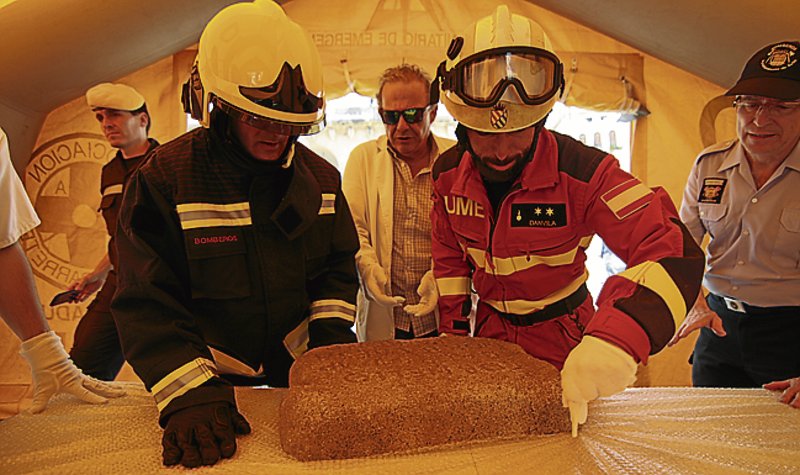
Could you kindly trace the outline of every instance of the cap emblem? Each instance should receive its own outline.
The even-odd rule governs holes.
[[[797,48],[795,45],[787,43],[782,43],[773,46],[768,53],[766,58],[762,59],[761,65],[764,70],[771,71],[779,71],[787,69],[795,65],[797,58],[795,58]]]

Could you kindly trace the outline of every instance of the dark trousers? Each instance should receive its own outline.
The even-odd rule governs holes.
[[[110,304],[116,288],[116,276],[112,272],[88,308],[86,313],[81,319],[75,331],[73,347],[70,352],[70,356],[73,361],[85,374],[101,380],[113,381],[124,363],[124,358],[117,329],[110,310]]]
[[[709,307],[721,317],[727,336],[718,338],[709,328],[702,328],[692,355],[692,379],[694,387],[758,387],[767,382],[786,379],[800,376],[800,307],[747,308],[748,314],[728,310],[723,299],[710,293],[707,299]]]
[[[400,340],[408,340],[418,338],[425,338],[434,337],[438,336],[438,332],[435,330],[431,332],[421,336],[415,337],[413,333],[395,328],[395,339]]]

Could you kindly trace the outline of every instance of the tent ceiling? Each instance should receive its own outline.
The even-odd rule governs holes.
[[[89,86],[97,82],[116,79],[196,42],[204,25],[220,8],[236,0],[168,0],[144,3],[140,0],[19,0],[0,7],[0,30],[4,33],[0,48],[0,104],[22,112],[44,113],[80,95]],[[673,0],[666,2],[631,0],[529,0],[537,4],[722,86],[728,86],[734,82],[744,62],[751,53],[769,41],[796,37],[800,20],[800,3],[796,0],[773,0],[766,9],[763,3],[750,0]]]

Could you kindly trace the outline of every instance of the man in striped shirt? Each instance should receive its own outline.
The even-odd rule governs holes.
[[[416,65],[403,64],[388,69],[381,75],[377,97],[380,114],[386,129],[385,135],[356,147],[351,154],[344,173],[343,185],[359,236],[360,248],[356,258],[362,285],[358,303],[356,329],[360,340],[410,339],[437,335],[438,320],[436,314],[437,293],[431,270],[430,238],[431,234],[430,219],[432,185],[431,170],[435,159],[455,142],[431,134],[431,125],[436,116],[437,104],[430,104],[430,77]]]

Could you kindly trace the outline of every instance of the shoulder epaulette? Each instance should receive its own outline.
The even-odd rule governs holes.
[[[737,140],[733,139],[731,140],[725,141],[714,144],[702,150],[698,156],[696,161],[698,162],[705,157],[718,153],[723,152],[728,150],[734,146]]]
[[[458,167],[465,150],[458,143],[439,155],[439,156],[436,160],[432,172],[432,176],[433,180],[436,180],[440,174],[451,169]]]
[[[339,187],[341,176],[337,168],[315,153],[302,144],[298,143],[295,146],[295,155],[294,160],[301,160],[303,164],[307,167],[315,177],[323,192],[335,192]]]
[[[589,182],[602,161],[608,154],[607,152],[585,145],[581,142],[565,135],[556,132],[550,131],[556,141],[558,149],[558,164],[559,170],[580,181],[587,183]]]

